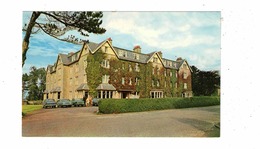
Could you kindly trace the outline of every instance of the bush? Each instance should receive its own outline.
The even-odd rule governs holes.
[[[30,105],[41,105],[42,104],[42,100],[30,100],[32,101],[27,101],[27,104]]]
[[[118,113],[133,112],[137,112],[154,110],[173,109],[178,108],[199,107],[204,106],[219,105],[220,101],[219,97],[212,97],[204,96],[206,97],[202,97],[182,98],[168,98],[148,99],[103,99],[99,101],[99,112],[108,114],[109,113]]]

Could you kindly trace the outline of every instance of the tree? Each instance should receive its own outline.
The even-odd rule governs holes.
[[[22,97],[24,100],[25,93],[28,89],[28,87],[27,86],[29,85],[27,85],[29,80],[29,77],[27,73],[26,73],[22,75]]]
[[[192,88],[194,95],[198,96],[201,95],[207,96],[212,95],[216,90],[218,85],[219,87],[220,83],[220,77],[218,73],[218,71],[200,71],[197,67],[193,66],[191,67],[193,71],[192,76]]]
[[[23,83],[23,93],[24,95],[25,91],[28,91],[28,94],[27,99],[30,100],[42,100],[43,98],[43,93],[45,89],[46,79],[46,72],[44,68],[40,68],[38,69],[34,66],[33,65],[30,69],[29,76],[27,73],[23,74],[23,79],[22,77]]]
[[[64,11],[60,12],[50,11],[46,12],[38,11],[33,11],[32,14],[28,24],[24,24],[23,31],[25,31],[25,35],[23,40],[22,49],[22,66],[23,66],[26,59],[26,54],[29,48],[29,43],[31,34],[37,33],[41,31],[59,40],[68,42],[76,44],[81,44],[86,41],[85,40],[79,39],[72,35],[68,35],[67,37],[61,37],[64,35],[69,31],[73,30],[77,30],[82,35],[86,37],[88,37],[89,32],[90,33],[99,34],[105,33],[107,31],[99,26],[103,23],[102,22],[101,18],[103,17],[103,13],[101,12],[72,12]]]

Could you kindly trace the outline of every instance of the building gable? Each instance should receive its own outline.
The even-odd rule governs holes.
[[[186,60],[182,60],[180,63],[178,70],[179,69],[185,69],[186,66],[187,68],[188,70],[189,68],[190,72],[193,72],[191,68]]]
[[[159,52],[153,52],[155,53],[151,54],[151,56],[147,61],[147,63],[151,62],[154,63],[161,64],[163,67],[164,65],[163,61],[160,55],[159,56]]]
[[[108,54],[115,55],[118,59],[118,55],[116,51],[113,47],[109,40],[110,39],[108,39],[104,41],[99,44],[94,48],[96,49],[90,49],[90,45],[89,48],[90,50],[92,54],[93,54],[99,50],[103,50],[101,51]]]

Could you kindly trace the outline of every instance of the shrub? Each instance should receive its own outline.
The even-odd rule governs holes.
[[[219,105],[220,101],[219,97],[212,97],[204,96],[206,97],[202,97],[182,98],[167,98],[147,99],[104,99],[99,101],[99,112],[108,114],[109,113],[118,113],[133,112],[137,112],[154,110],[173,109],[178,108],[199,107],[204,106]]]

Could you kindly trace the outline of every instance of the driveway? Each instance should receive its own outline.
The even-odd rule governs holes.
[[[32,136],[65,137],[108,137],[208,137],[212,136],[216,137],[220,135],[220,130],[213,125],[220,123],[220,106],[211,106],[209,107],[191,108],[154,111],[130,113],[116,114],[96,114],[98,107],[80,107],[48,109],[42,109],[22,118],[22,136]]]

